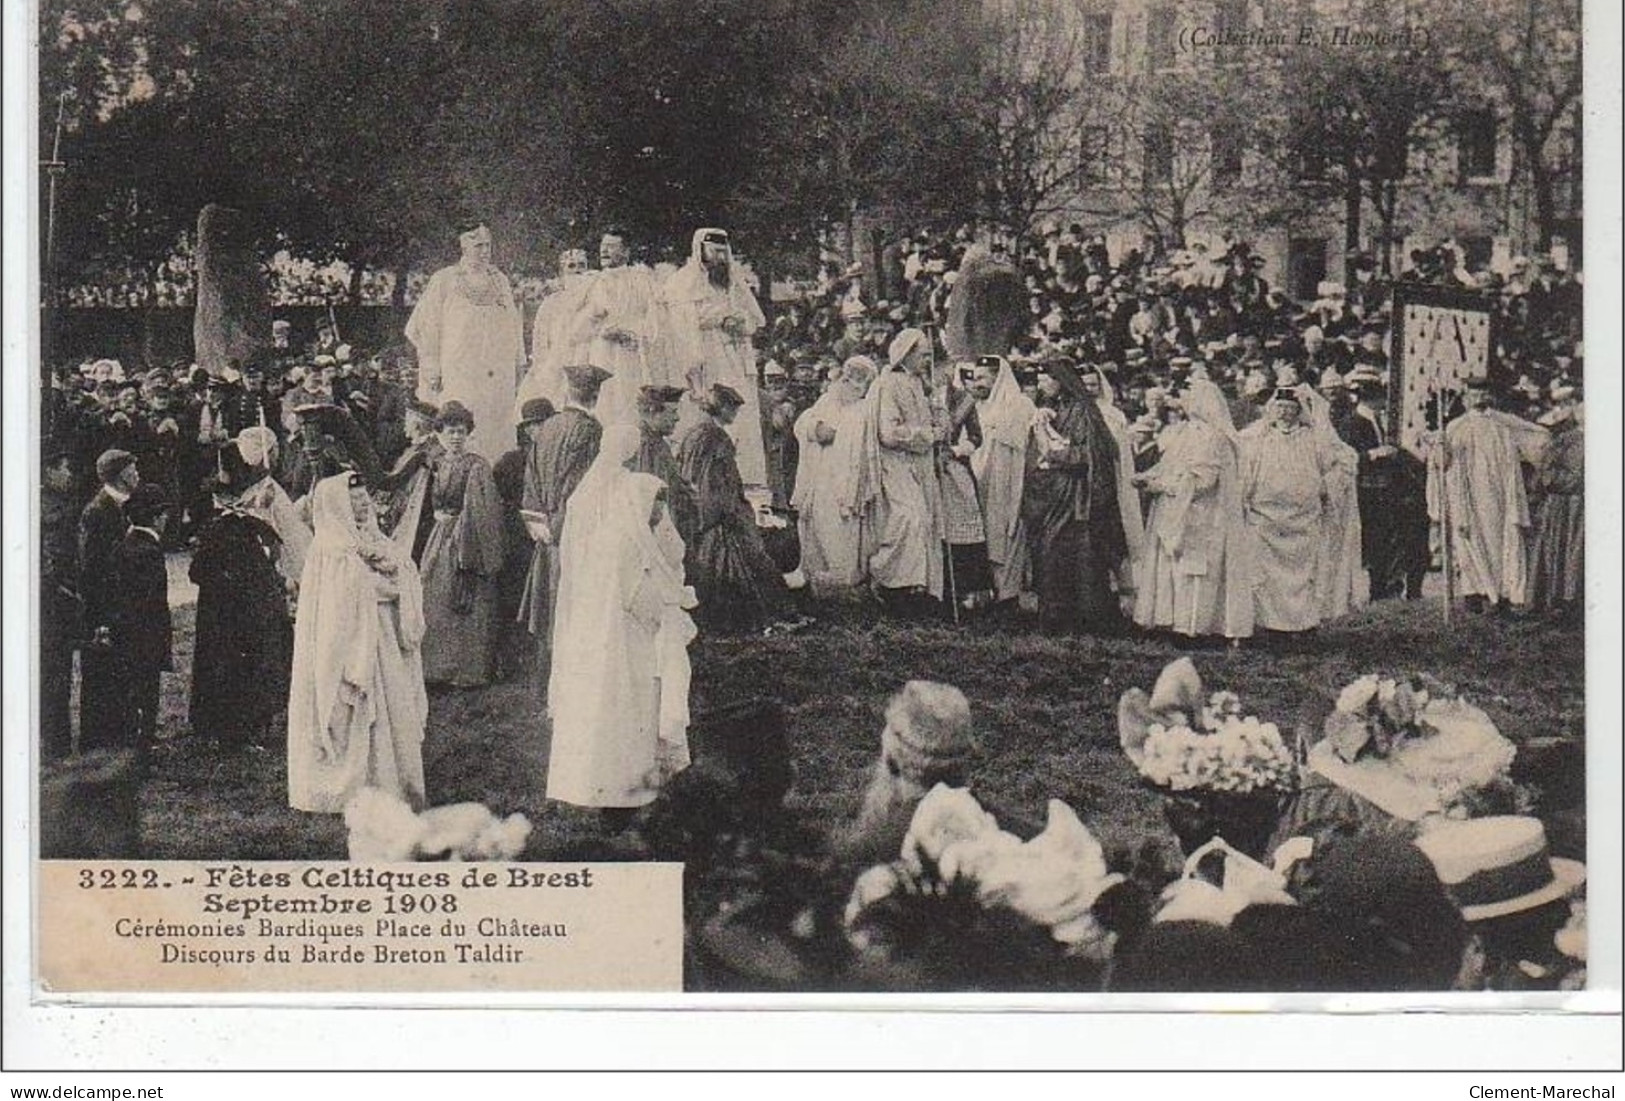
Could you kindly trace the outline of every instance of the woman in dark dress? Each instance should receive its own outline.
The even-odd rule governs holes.
[[[1075,364],[1063,356],[1044,364],[1039,388],[1046,404],[1030,438],[1022,510],[1033,559],[1033,586],[1038,598],[1040,624],[1047,633],[1112,635],[1122,631],[1122,614],[1111,586],[1112,573],[1128,552],[1118,503],[1117,446],[1095,400],[1086,392]]]
[[[194,733],[228,750],[263,746],[272,721],[287,704],[292,651],[292,623],[284,574],[278,569],[284,542],[276,527],[246,501],[269,473],[245,462],[235,442],[221,448],[214,515],[203,527],[188,575],[198,588],[190,720]]]

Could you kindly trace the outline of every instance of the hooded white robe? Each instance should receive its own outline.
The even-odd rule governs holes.
[[[548,698],[552,726],[547,785],[548,798],[583,807],[639,807],[654,800],[663,781],[689,764],[687,737],[690,664],[686,648],[697,632],[689,613],[696,600],[683,575],[684,547],[663,505],[656,526],[649,523],[662,482],[653,475],[631,473],[623,464],[637,454],[640,438],[636,425],[617,425],[606,429],[599,455],[569,500],[570,522],[564,529]]]
[[[971,468],[980,489],[989,560],[994,576],[996,600],[1017,599],[1026,584],[1030,565],[1030,553],[1021,514],[1021,506],[1029,435],[1037,411],[1032,401],[1023,393],[1008,361],[1002,361],[998,377],[988,399],[977,406],[983,441],[971,458]]]
[[[424,632],[421,586],[416,568],[391,540],[381,534],[372,518],[358,525],[350,504],[350,473],[323,479],[311,494],[315,533],[306,557],[296,621],[288,713],[288,777],[290,806],[299,810],[338,814],[362,787],[379,787],[421,810],[426,800],[421,750],[428,712],[420,648]]]
[[[797,419],[793,430],[799,445],[799,462],[791,506],[796,510],[801,554],[801,567],[815,594],[849,590],[862,583],[866,573],[863,557],[864,515],[854,511],[840,493],[848,471],[858,463],[864,425],[864,398],[851,398],[845,380],[837,382]],[[834,439],[826,443],[818,439],[820,426],[834,433]]]

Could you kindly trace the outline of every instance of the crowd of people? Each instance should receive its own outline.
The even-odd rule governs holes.
[[[823,607],[871,600],[887,615],[962,623],[1029,622],[1052,634],[1154,633],[1179,645],[1300,644],[1366,599],[1420,598],[1425,576],[1443,562],[1451,589],[1476,613],[1580,615],[1583,597],[1583,382],[1577,278],[1530,261],[1499,282],[1460,270],[1448,248],[1417,254],[1402,279],[1477,288],[1495,311],[1493,369],[1435,407],[1428,433],[1407,449],[1391,419],[1393,288],[1356,257],[1352,286],[1327,282],[1306,311],[1269,286],[1245,243],[1111,262],[1103,240],[1057,231],[1013,253],[995,240],[907,241],[890,298],[877,298],[856,267],[768,321],[724,230],[699,229],[683,268],[656,270],[636,262],[624,233],[606,232],[593,270],[584,251],[566,252],[528,327],[515,286],[492,264],[490,231],[474,226],[461,237],[462,258],[426,281],[399,346],[359,353],[327,326],[302,347],[279,320],[268,345],[242,363],[133,370],[105,359],[54,372],[46,396],[43,490],[42,733],[47,760],[73,752],[69,703],[76,651],[81,680],[77,749],[154,747],[160,674],[172,664],[164,551],[188,550],[199,605],[188,722],[224,750],[265,748],[286,731],[291,807],[334,814],[365,788],[382,788],[421,809],[428,691],[528,676],[553,723],[547,796],[596,810],[615,831],[688,770],[688,646],[698,632],[752,633],[798,628]]]
[[[1043,820],[988,798],[977,776],[985,754],[971,702],[953,685],[912,680],[889,700],[871,775],[856,813],[845,821],[812,820],[786,806],[787,783],[773,762],[784,717],[752,713],[749,737],[714,739],[725,750],[670,784],[639,824],[656,857],[684,861],[691,988],[715,990],[919,990],[1170,992],[1311,992],[1584,989],[1586,946],[1583,864],[1558,850],[1541,818],[1510,807],[1466,816],[1408,813],[1402,801],[1376,796],[1389,811],[1309,774],[1265,822],[1267,840],[1255,855],[1210,830],[1175,856],[1150,839],[1107,847],[1065,802],[1051,799]]]

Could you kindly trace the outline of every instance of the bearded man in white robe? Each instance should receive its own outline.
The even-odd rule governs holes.
[[[753,335],[765,325],[765,317],[738,264],[734,261],[727,232],[708,228],[695,231],[689,261],[667,281],[664,292],[674,366],[680,369],[691,395],[681,408],[680,434],[705,419],[697,403],[714,385],[723,384],[740,394],[746,402],[728,431],[736,446],[741,479],[746,486],[766,486],[766,458],[763,440]]]
[[[664,370],[665,354],[661,346],[661,313],[657,283],[653,271],[645,265],[631,262],[631,252],[621,231],[611,230],[602,235],[599,248],[600,270],[593,277],[575,321],[572,340],[585,355],[583,361],[607,370],[611,375],[600,395],[596,413],[605,426],[623,423],[638,424],[637,399],[642,387],[664,385],[671,381]]]
[[[1009,362],[1001,356],[980,356],[972,374],[971,389],[977,400],[977,410],[983,441],[971,458],[971,466],[980,494],[987,539],[987,550],[994,577],[996,602],[1016,600],[1025,586],[1030,565],[1030,554],[1021,515],[1021,507],[1028,441],[1037,410],[1033,402],[1024,394]]]
[[[948,435],[946,425],[935,418],[922,382],[929,369],[929,336],[911,327],[898,334],[889,347],[889,369],[876,379],[867,395],[863,462],[865,488],[857,498],[872,507],[875,532],[869,559],[869,573],[877,592],[908,612],[924,612],[923,602],[909,599],[929,595],[933,603],[940,600],[945,588],[944,517],[935,454]]]
[[[467,449],[485,457],[498,457],[512,446],[516,391],[524,362],[521,315],[508,278],[491,264],[492,236],[482,224],[459,236],[463,256],[457,264],[439,270],[431,277],[404,330],[418,354],[418,400],[437,405],[456,399],[473,414],[476,426]]]
[[[876,367],[867,356],[853,356],[838,369],[825,393],[795,421],[794,432],[799,445],[799,463],[791,504],[797,513],[802,569],[815,595],[822,596],[852,591],[865,579],[865,514],[852,508],[848,488],[861,457],[865,397],[876,375]]]
[[[545,398],[560,409],[569,398],[563,369],[566,365],[590,362],[589,350],[585,342],[576,339],[577,325],[595,281],[596,274],[590,270],[585,249],[569,249],[560,254],[559,276],[549,284],[547,294],[540,302],[532,326],[530,368],[521,382],[516,400],[515,422],[526,403],[537,398]]]
[[[1521,606],[1528,604],[1528,546],[1531,518],[1521,466],[1521,436],[1542,432],[1536,425],[1510,424],[1513,418],[1488,408],[1489,393],[1483,380],[1469,381],[1464,399],[1467,411],[1449,424],[1444,433],[1444,485],[1448,515],[1447,532],[1459,590],[1471,611],[1502,610],[1504,605]]]
[[[1295,389],[1277,389],[1269,414],[1240,435],[1241,503],[1255,559],[1254,592],[1255,623],[1258,628],[1283,634],[1307,632],[1319,626],[1322,613],[1318,579],[1329,499],[1328,477],[1335,459],[1323,446],[1325,437],[1302,419],[1301,397]]]

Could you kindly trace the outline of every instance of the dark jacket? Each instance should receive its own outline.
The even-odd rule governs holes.
[[[114,586],[109,601],[109,622],[115,651],[121,666],[136,671],[172,670],[172,621],[168,598],[168,580],[165,556],[157,539],[148,531],[130,528],[112,554],[111,571]]]
[[[111,591],[115,583],[111,573],[114,554],[128,529],[121,504],[104,488],[97,492],[81,513],[79,524],[79,555],[78,570],[85,628],[88,633],[108,624]]]

